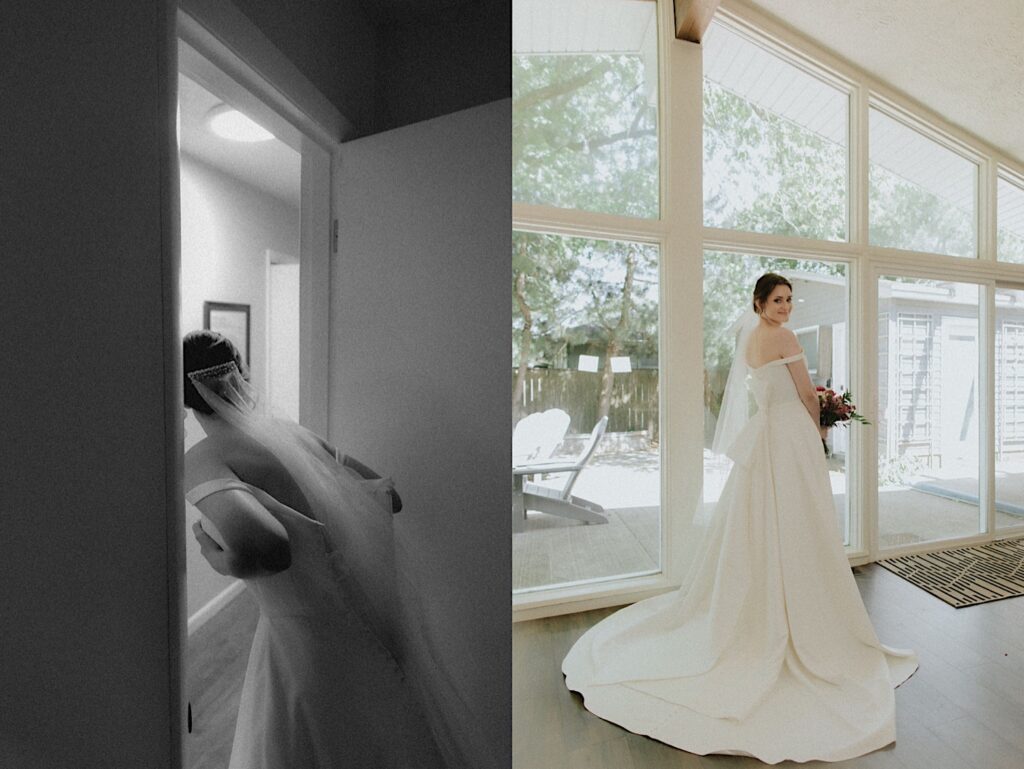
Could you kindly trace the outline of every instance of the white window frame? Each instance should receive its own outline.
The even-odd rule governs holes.
[[[672,2],[658,0],[660,54],[659,58],[661,185],[661,220],[646,221],[513,204],[513,225],[518,229],[657,242],[662,261],[660,357],[663,387],[661,404],[663,545],[662,574],[531,594],[530,600],[514,600],[514,620],[519,620],[628,603],[676,586],[692,552],[685,536],[700,494],[703,438],[687,427],[703,423],[701,390],[687,385],[704,364],[700,336],[692,331],[701,326],[703,252],[711,250],[806,259],[839,259],[849,263],[850,310],[848,332],[850,388],[865,413],[871,415],[878,401],[878,277],[887,274],[972,282],[981,285],[979,320],[980,512],[986,534],[886,550],[884,558],[1024,534],[1024,524],[997,531],[994,525],[994,383],[995,286],[1024,287],[1024,265],[996,261],[996,201],[997,173],[1018,182],[1024,180],[1024,165],[770,17],[739,0],[723,0],[715,17],[796,65],[850,92],[849,189],[847,242],[833,242],[704,227],[700,151],[702,128],[702,66],[699,46],[675,40]],[[977,259],[871,246],[868,241],[868,105],[879,108],[955,152],[978,164],[977,205]],[[860,425],[853,434],[848,458],[851,540],[847,553],[852,566],[879,560],[877,516],[877,435],[875,425]]]

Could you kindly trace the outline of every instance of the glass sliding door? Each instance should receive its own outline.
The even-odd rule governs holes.
[[[849,315],[849,267],[841,262],[806,260],[706,251],[704,257],[704,341],[705,359],[704,382],[704,465],[703,506],[707,511],[717,500],[731,466],[731,461],[710,451],[727,376],[733,359],[738,320],[750,304],[753,285],[761,274],[771,271],[785,275],[793,284],[794,309],[788,327],[795,333],[804,350],[813,383],[841,393],[850,383]],[[838,530],[848,546],[850,534],[848,459],[852,435],[859,425],[833,428],[831,439],[832,456],[828,460]]]
[[[980,508],[979,441],[979,314],[980,286],[972,283],[883,276],[879,280],[878,485],[879,545],[884,549],[978,534],[984,527]]]
[[[518,592],[656,572],[661,570],[661,494],[658,335],[659,309],[659,248],[650,244],[519,232],[513,234],[513,569],[513,587]]]

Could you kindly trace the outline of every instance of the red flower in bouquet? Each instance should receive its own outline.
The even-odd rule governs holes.
[[[829,388],[818,386],[817,391],[820,409],[820,425],[827,427],[831,427],[837,424],[844,424],[852,420],[866,424],[870,424],[866,418],[856,412],[856,408],[852,401],[851,393],[847,390],[843,391],[841,395]]]
[[[829,388],[818,386],[817,391],[820,409],[820,417],[819,422],[821,426],[830,428],[838,424],[843,425],[851,421],[857,421],[864,424],[870,424],[870,422],[855,410],[851,394],[848,390],[844,390],[841,395]],[[822,442],[827,457],[830,453],[824,438]]]

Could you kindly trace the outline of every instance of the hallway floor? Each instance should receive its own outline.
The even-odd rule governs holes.
[[[228,766],[243,681],[250,648],[259,613],[256,604],[247,591],[243,591],[188,638],[186,664],[186,695],[192,708],[192,733],[185,736],[185,768],[190,769],[224,769]]]

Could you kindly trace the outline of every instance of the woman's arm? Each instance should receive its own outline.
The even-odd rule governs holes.
[[[811,380],[805,359],[801,357],[796,361],[786,364],[795,385],[801,401],[805,407],[815,426],[820,428],[820,405],[816,389]],[[782,329],[778,340],[780,357],[785,358],[800,354],[803,352],[794,333],[788,329]]]
[[[214,569],[220,573],[240,578],[264,576],[282,571],[289,567],[291,559],[289,539],[284,527],[253,495],[240,489],[227,489],[200,500],[196,507],[213,523],[223,540],[223,547],[202,530],[201,521],[194,524],[193,530],[203,555]]]
[[[816,389],[811,381],[805,360],[802,358],[786,365],[789,370],[797,389],[800,398],[816,427],[820,426],[820,405]]]

